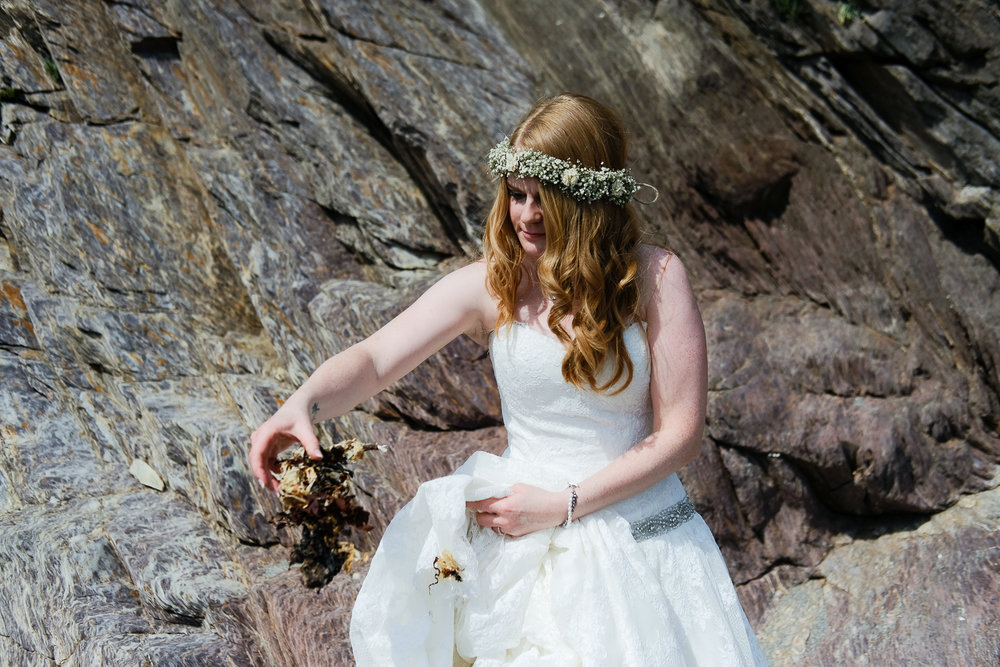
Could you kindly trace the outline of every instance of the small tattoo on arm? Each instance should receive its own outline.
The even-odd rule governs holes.
[[[319,411],[319,406],[317,402],[314,402],[311,409],[311,417],[313,421],[315,421],[318,413]]]

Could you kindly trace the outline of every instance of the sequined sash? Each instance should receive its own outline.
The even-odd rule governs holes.
[[[668,532],[687,522],[695,516],[696,511],[689,498],[685,496],[682,500],[646,518],[630,523],[632,537],[638,542],[649,539]]]

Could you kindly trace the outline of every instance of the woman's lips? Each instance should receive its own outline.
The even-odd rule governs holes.
[[[540,232],[534,233],[525,230],[521,233],[525,236],[525,238],[533,240],[538,239],[546,237],[545,236],[544,232]]]

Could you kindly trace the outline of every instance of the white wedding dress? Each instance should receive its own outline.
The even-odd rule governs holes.
[[[505,537],[478,526],[464,502],[503,495],[518,481],[557,491],[592,474],[650,433],[649,354],[643,325],[634,323],[625,333],[626,346],[635,366],[634,379],[623,392],[611,395],[582,390],[562,380],[561,364],[565,351],[560,341],[526,325],[503,327],[491,336],[490,349],[501,397],[509,447],[502,457],[478,451],[451,476],[426,482],[387,527],[353,610],[350,638],[358,665],[413,667],[459,665],[575,666],[740,665],[767,664],[739,603],[720,552],[706,524],[693,509],[676,474],[634,497],[576,520],[569,527],[544,530],[518,538]]]

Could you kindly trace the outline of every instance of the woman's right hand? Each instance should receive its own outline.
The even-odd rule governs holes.
[[[261,486],[277,494],[279,490],[279,482],[275,476],[279,471],[277,460],[278,454],[294,444],[301,444],[312,459],[322,459],[322,451],[313,429],[312,421],[307,410],[297,409],[287,404],[281,408],[251,434],[251,448],[249,456],[253,474]]]
[[[371,336],[326,360],[274,415],[261,425],[251,436],[250,462],[253,473],[263,487],[277,493],[279,486],[274,476],[278,471],[277,455],[294,443],[301,443],[313,459],[323,458],[319,443],[313,431],[313,422],[342,415],[402,377],[425,359],[462,333],[483,338],[497,320],[496,304],[486,287],[486,263],[479,261],[451,272],[433,285],[410,306]]]

